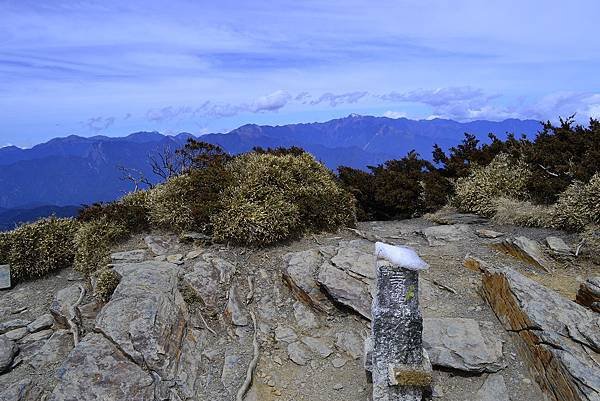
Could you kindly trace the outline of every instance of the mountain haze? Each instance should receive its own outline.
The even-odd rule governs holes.
[[[125,137],[117,138],[98,136],[86,138],[73,135],[62,138],[56,138],[28,149],[11,146],[0,149],[0,208],[12,209],[38,207],[44,205],[63,206],[114,200],[131,189],[131,183],[121,180],[119,165],[137,169],[147,176],[153,177],[147,157],[168,147],[174,149],[182,146],[192,134],[183,133],[175,136],[166,136],[156,132],[138,132]],[[477,121],[465,123],[442,119],[426,120],[393,119],[382,117],[352,115],[321,123],[307,123],[278,126],[245,125],[224,134],[208,134],[197,138],[204,141],[220,145],[233,154],[249,151],[254,147],[299,146],[310,152],[332,169],[342,165],[362,168],[403,156],[413,148],[428,160],[431,156],[432,145],[436,143],[445,148],[455,145],[461,140],[466,131],[485,141],[491,131],[503,139],[507,133],[534,135],[540,128],[539,122],[533,120]]]

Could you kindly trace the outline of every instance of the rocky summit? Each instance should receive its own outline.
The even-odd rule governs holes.
[[[503,226],[457,214],[440,225],[423,219],[360,223],[356,229],[311,236],[273,248],[253,249],[212,244],[191,234],[184,237],[161,233],[136,237],[114,249],[109,266],[121,279],[110,299],[103,303],[94,297],[94,284],[68,268],[40,279],[24,282],[0,292],[0,400],[14,401],[27,400],[151,400],[194,401],[239,400],[282,401],[369,400],[372,392],[364,367],[364,348],[371,326],[371,308],[375,287],[374,240],[412,247],[431,267],[420,274],[418,294],[423,318],[423,344],[433,367],[433,384],[425,390],[424,399],[456,401],[519,400],[568,400],[597,401],[600,397],[600,318],[597,312],[599,266],[578,262],[572,250],[575,238],[558,231]]]

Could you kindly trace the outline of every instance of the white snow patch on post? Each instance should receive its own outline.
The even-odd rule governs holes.
[[[376,242],[375,247],[375,254],[377,259],[382,259],[386,260],[394,265],[410,270],[416,271],[429,269],[429,265],[419,257],[417,253],[411,248],[403,246],[396,246],[387,244],[380,242]]]

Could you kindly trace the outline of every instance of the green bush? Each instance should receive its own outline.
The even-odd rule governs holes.
[[[236,158],[228,166],[232,181],[222,194],[220,209],[212,218],[214,236],[217,240],[256,245],[272,244],[278,241],[300,235],[305,232],[317,232],[323,230],[334,230],[341,226],[354,224],[356,214],[354,197],[338,185],[332,173],[324,166],[307,153],[296,155],[291,154],[277,155],[266,153],[249,153]]]
[[[121,276],[113,270],[107,267],[103,267],[95,273],[96,283],[94,294],[97,298],[104,302],[108,302],[114,291],[120,282]]]
[[[141,232],[149,228],[149,222],[147,202],[147,192],[143,191],[138,191],[127,194],[118,201],[105,204],[101,203],[97,203],[87,206],[80,210],[77,219],[83,222],[89,222],[95,220],[106,219],[117,223],[126,226],[129,231],[134,232]]]
[[[349,167],[342,166],[338,168],[339,178],[344,185],[356,198],[358,202],[358,220],[384,220],[408,218],[437,210],[446,204],[452,189],[451,183],[429,162],[420,158],[417,153],[411,152],[405,157],[398,160],[390,160],[382,165],[369,167],[370,173]]]
[[[187,230],[192,230],[204,232],[210,232],[210,217],[220,208],[220,194],[229,182],[229,172],[224,165],[217,164],[201,169],[194,169],[185,174],[172,178],[149,191],[148,198],[148,206],[151,223],[156,227],[180,232]]]
[[[72,219],[60,219],[52,217],[29,224],[23,225],[16,229],[0,235],[0,263],[8,263],[11,267],[11,277],[14,283],[25,279],[41,277],[52,271],[68,267],[72,264],[74,256],[74,237],[79,223]]]
[[[579,231],[589,224],[600,224],[600,173],[596,173],[587,183],[576,181],[560,194],[555,209],[553,220],[553,225],[558,228]]]
[[[507,198],[521,200],[528,198],[526,188],[531,173],[527,165],[521,160],[516,160],[505,154],[499,154],[486,167],[473,167],[469,176],[457,179],[453,202],[458,209],[464,212],[471,212],[486,216],[492,216],[495,211],[494,201],[499,198]]]
[[[125,226],[103,218],[98,220],[94,220],[82,224],[75,236],[76,253],[74,263],[74,268],[78,271],[88,276],[100,268],[104,267],[110,260],[111,247],[119,242],[128,238],[130,233]]]

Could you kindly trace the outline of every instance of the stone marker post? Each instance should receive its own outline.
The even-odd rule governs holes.
[[[11,287],[11,276],[10,266],[8,265],[0,265],[0,290],[5,289],[10,289]]]
[[[371,334],[372,350],[371,359],[373,390],[373,401],[422,401],[423,390],[431,384],[432,376],[431,364],[422,344],[422,318],[419,307],[418,271],[428,267],[411,248],[396,247],[379,243],[376,246],[376,288],[372,306],[372,325]]]

